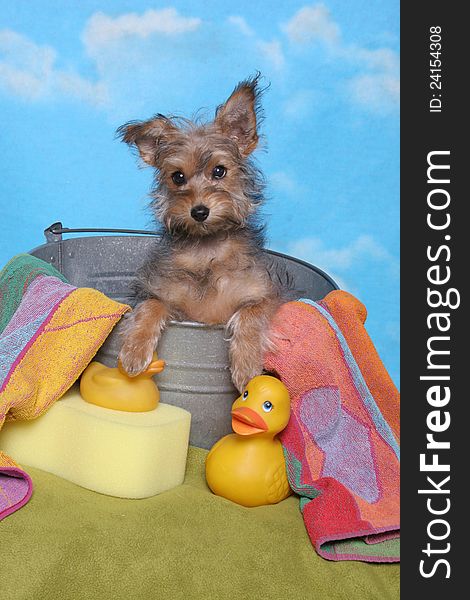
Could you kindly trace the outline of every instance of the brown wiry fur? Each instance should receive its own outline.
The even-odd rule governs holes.
[[[146,122],[125,124],[119,131],[125,142],[138,148],[141,158],[157,170],[152,205],[156,216],[163,226],[162,236],[152,254],[139,272],[135,287],[141,302],[127,321],[120,358],[126,371],[132,376],[142,372],[152,360],[152,354],[165,323],[169,318],[186,319],[212,324],[225,324],[229,335],[232,378],[236,387],[241,391],[252,377],[262,372],[262,355],[272,344],[268,337],[269,320],[282,301],[282,288],[271,278],[264,256],[261,252],[263,242],[262,229],[255,224],[256,210],[263,200],[261,177],[249,158],[258,143],[259,97],[258,77],[239,84],[225,104],[219,107],[213,123],[197,125],[188,120],[169,118],[159,115]],[[209,211],[206,220],[199,221],[191,215],[191,210],[202,205]],[[226,174],[221,178],[214,177],[214,167],[222,165]],[[172,180],[176,171],[184,174],[184,183],[179,185]]]

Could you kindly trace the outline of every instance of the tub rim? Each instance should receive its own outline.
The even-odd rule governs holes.
[[[100,239],[129,237],[132,238],[144,238],[148,236],[158,238],[162,235],[154,231],[141,230],[113,229],[71,229],[62,227],[62,223],[57,222],[44,230],[46,242],[28,251],[29,254],[33,254],[34,252],[47,246],[51,247],[55,244],[66,244],[75,240],[86,240],[92,238]],[[340,289],[337,283],[330,275],[320,268],[299,258],[277,251],[266,248],[261,249],[268,254],[287,259],[300,265],[312,270],[325,279],[331,285],[334,290]],[[225,330],[224,325],[210,325],[203,323],[183,320],[181,321],[170,319],[168,324],[194,329]],[[61,233],[72,234],[76,232],[84,233],[86,232],[99,234],[86,236],[80,235],[75,237],[63,239]],[[101,233],[109,233],[109,235],[98,235]],[[121,235],[114,235],[117,233]]]

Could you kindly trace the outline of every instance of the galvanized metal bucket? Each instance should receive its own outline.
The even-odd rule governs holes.
[[[237,395],[231,381],[228,358],[228,345],[222,327],[207,326],[199,323],[170,321],[158,344],[158,356],[164,359],[167,365],[164,371],[156,377],[162,402],[182,407],[192,414],[190,444],[208,449],[219,439],[231,431],[230,407]],[[134,302],[129,286],[137,269],[143,262],[157,234],[148,231],[75,229],[64,228],[61,223],[55,223],[45,230],[46,243],[30,251],[32,255],[52,264],[75,286],[96,288],[113,299],[133,306]],[[286,255],[266,250],[272,260],[273,269],[277,264],[287,269],[296,289],[301,290],[303,295],[317,301],[338,286],[329,276],[318,268]],[[121,343],[119,332],[122,324],[118,324],[98,352],[96,359],[109,366],[115,366]],[[122,235],[96,235],[63,239],[63,233],[117,233]]]

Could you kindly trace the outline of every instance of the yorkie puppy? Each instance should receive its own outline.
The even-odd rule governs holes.
[[[140,302],[130,315],[125,326],[123,343],[119,357],[128,375],[135,376],[147,368],[166,322],[171,319],[196,321],[213,325],[224,324],[228,333],[232,380],[240,392],[251,378],[263,372],[263,353],[273,345],[269,337],[269,321],[284,299],[282,285],[269,271],[267,258],[262,252],[264,239],[263,232],[256,219],[256,212],[263,200],[263,180],[250,158],[259,141],[258,128],[260,117],[259,75],[239,84],[225,103],[219,106],[212,122],[200,125],[185,119],[157,115],[148,121],[127,123],[118,129],[118,133],[127,144],[136,146],[143,161],[156,169],[152,206],[164,229],[148,260],[139,271],[134,287]]]

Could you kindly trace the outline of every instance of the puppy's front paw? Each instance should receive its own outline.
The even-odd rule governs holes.
[[[238,357],[232,356],[231,373],[234,385],[241,394],[250,380],[256,376],[262,374],[263,370],[263,366],[261,360],[257,361],[252,358],[245,361],[242,357]]]
[[[152,361],[154,349],[152,344],[148,342],[139,345],[131,340],[124,342],[119,355],[119,359],[123,368],[129,376],[134,377],[145,371]]]

